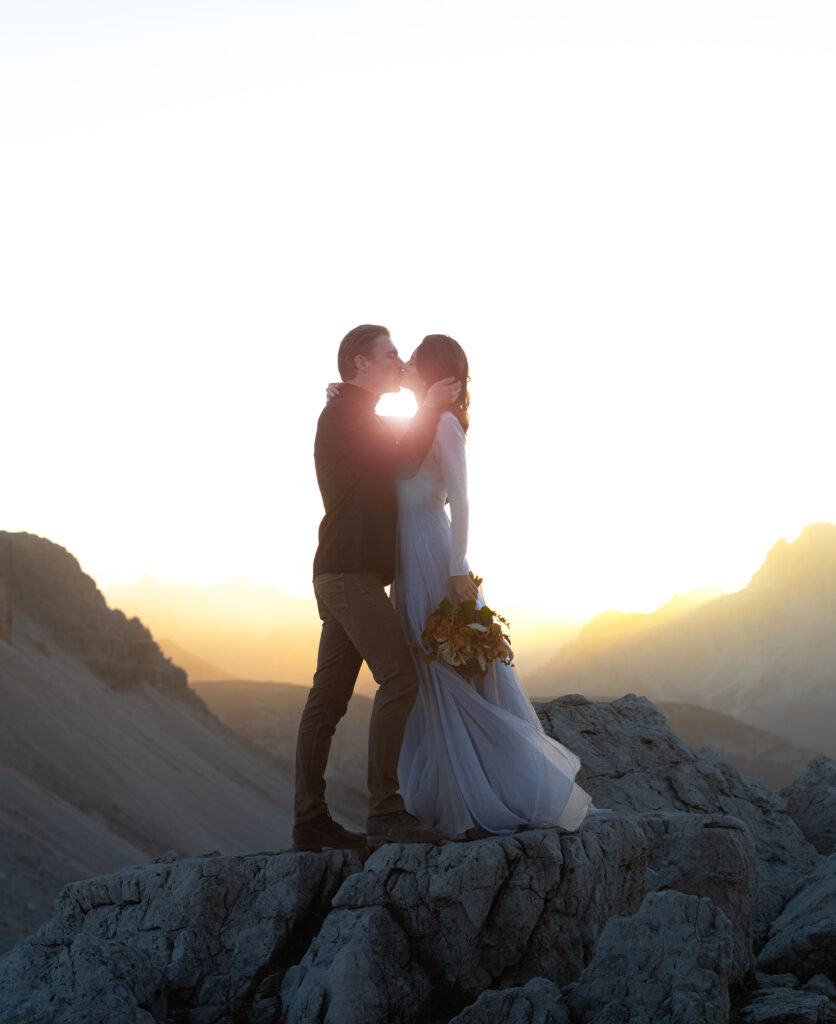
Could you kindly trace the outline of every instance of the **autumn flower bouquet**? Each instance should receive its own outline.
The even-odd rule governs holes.
[[[412,644],[413,652],[422,654],[426,664],[438,659],[451,666],[468,679],[478,674],[484,676],[492,665],[496,680],[495,661],[508,665],[513,664],[513,652],[509,646],[510,636],[502,629],[509,626],[508,620],[484,604],[478,609],[474,600],[462,601],[455,607],[446,597],[427,619],[421,638],[421,645]],[[477,587],[481,586],[482,578],[474,577]]]

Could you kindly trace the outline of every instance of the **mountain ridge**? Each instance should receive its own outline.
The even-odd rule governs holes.
[[[60,886],[72,880],[147,861],[171,848],[197,855],[214,849],[232,853],[287,846],[291,833],[292,780],[255,746],[220,722],[186,683],[185,673],[165,658],[143,625],[110,608],[73,556],[45,538],[0,532],[0,575],[11,606],[11,631],[0,645],[0,787],[4,797],[0,813],[0,874],[8,883],[0,915],[0,950],[45,917]]]
[[[532,679],[531,686],[541,692],[579,692],[589,696],[617,695],[629,691],[643,693],[655,701],[694,703],[732,716],[805,747],[820,749],[831,756],[836,750],[836,742],[829,724],[836,710],[836,635],[831,627],[836,609],[836,525],[822,523],[808,525],[794,542],[778,541],[745,589],[719,597],[671,619],[657,619],[614,640],[596,643],[594,630],[560,648]]]

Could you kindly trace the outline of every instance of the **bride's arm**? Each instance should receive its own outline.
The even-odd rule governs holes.
[[[453,586],[460,600],[476,600],[478,590],[466,567],[466,559],[469,523],[469,506],[467,490],[467,473],[465,447],[465,434],[457,418],[452,414],[444,414],[439,421],[437,435],[439,442],[441,470],[450,505],[452,544],[449,570]]]

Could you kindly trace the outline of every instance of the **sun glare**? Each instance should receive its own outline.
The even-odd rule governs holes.
[[[312,462],[313,435],[342,334],[359,322],[385,323],[405,359],[427,332],[444,331],[462,342],[471,364],[472,424],[468,439],[473,561],[501,604],[533,603],[573,619],[612,606],[645,610],[692,586],[743,586],[775,541],[811,520],[836,518],[831,474],[836,211],[836,135],[825,130],[836,85],[832,23],[812,8],[769,10],[743,0],[688,13],[657,3],[630,14],[613,4],[571,16],[560,5],[474,10],[456,2],[411,18],[360,2],[325,23],[301,3],[265,7],[244,2],[236,14],[206,8],[190,20],[154,5],[141,25],[127,12],[102,21],[85,2],[58,14],[49,34],[19,5],[0,34],[3,81],[18,100],[2,112],[4,304],[0,316],[3,345],[5,458],[2,527],[39,532],[71,549],[100,583],[128,582],[144,574],[197,585],[242,576],[307,596],[321,507]],[[406,393],[381,400],[383,415],[410,416],[415,401]]]

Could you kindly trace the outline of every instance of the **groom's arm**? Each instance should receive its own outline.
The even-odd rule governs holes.
[[[400,438],[377,416],[357,415],[356,410],[348,409],[334,410],[327,433],[328,441],[320,445],[321,454],[343,465],[343,470],[358,472],[362,476],[368,473],[386,478],[409,478],[417,472],[434,440],[440,412],[432,407],[422,407],[417,412]]]
[[[440,412],[432,407],[424,407],[418,410],[399,437],[377,415],[354,405],[335,403],[327,405],[320,419],[315,447],[316,459],[329,462],[334,468],[338,478],[350,479],[354,474],[366,479],[382,477],[412,476],[421,465],[434,439]]]
[[[397,441],[380,418],[354,405],[337,400],[326,406],[321,417],[317,433],[316,451],[318,459],[326,460],[362,475],[370,471],[390,477],[409,478],[418,471],[433,442],[440,415],[458,395],[461,386],[450,378],[432,385],[423,404],[416,413],[404,435]],[[337,476],[343,477],[343,473],[338,470]]]

